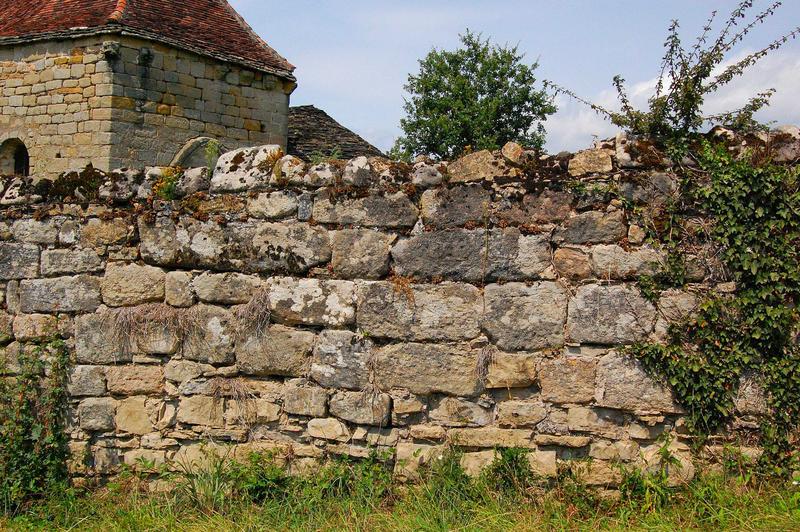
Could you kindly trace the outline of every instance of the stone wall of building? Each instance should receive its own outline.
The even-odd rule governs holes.
[[[289,95],[295,86],[275,77],[131,37],[108,35],[93,38],[71,39],[0,47],[0,144],[9,139],[19,139],[27,146],[31,161],[31,175],[50,179],[67,170],[83,168],[89,163],[102,170],[158,164],[169,165],[187,142],[200,137],[215,138],[228,148],[271,143],[286,145]],[[201,145],[198,151],[181,162],[197,164],[204,159]],[[0,168],[0,173],[8,173],[8,168]]]
[[[0,285],[4,298],[0,327],[7,370],[13,375],[19,351],[52,336],[64,337],[75,354],[70,385],[72,471],[78,478],[112,474],[142,458],[159,463],[199,459],[204,446],[232,448],[234,457],[255,450],[275,450],[299,469],[332,454],[366,456],[374,447],[395,452],[397,473],[408,476],[450,443],[466,448],[465,465],[472,472],[491,460],[494,447],[526,447],[536,472],[553,477],[559,464],[584,460],[587,483],[611,486],[620,478],[614,462],[647,466],[659,460],[660,436],[669,435],[683,467],[671,469],[676,481],[694,474],[681,409],[672,394],[618,348],[638,341],[662,338],[669,323],[689,314],[705,291],[732,289],[700,247],[691,261],[687,288],[663,292],[656,305],[641,294],[636,279],[657,271],[664,256],[657,243],[649,242],[639,213],[662,205],[675,191],[675,178],[645,146],[620,138],[576,155],[537,158],[510,144],[501,153],[477,152],[451,164],[419,162],[413,166],[366,158],[310,166],[265,146],[224,154],[212,175],[204,167],[176,175],[169,169],[94,175],[103,183],[88,202],[91,191],[64,192],[77,176],[64,176],[50,196],[20,179],[4,183],[0,224]],[[764,408],[756,381],[743,385],[732,433],[752,427]]]

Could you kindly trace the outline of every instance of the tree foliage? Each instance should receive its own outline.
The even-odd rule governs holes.
[[[550,84],[558,92],[568,95],[589,106],[615,124],[631,133],[671,142],[680,142],[709,124],[723,125],[739,132],[763,128],[753,118],[754,114],[768,105],[776,89],[770,88],[752,96],[741,108],[713,115],[703,115],[703,106],[707,98],[740,76],[770,53],[776,51],[800,33],[800,26],[789,31],[757,51],[737,60],[728,59],[732,51],[744,41],[749,33],[772,17],[782,5],[781,1],[771,2],[768,7],[753,17],[749,16],[756,0],[747,0],[739,3],[719,29],[717,35],[713,36],[718,13],[712,12],[701,33],[690,47],[685,46],[680,35],[680,26],[677,20],[672,21],[664,45],[665,51],[654,93],[649,99],[646,109],[637,109],[631,101],[625,87],[625,80],[619,75],[614,77],[613,83],[618,95],[620,111],[613,111],[582,99],[569,90]]]
[[[433,50],[420,62],[419,74],[409,76],[405,89],[410,95],[403,106],[407,115],[400,123],[405,134],[397,142],[393,153],[407,156],[421,154],[449,159],[458,156],[467,148],[480,149],[497,149],[510,140],[535,148],[541,148],[546,133],[541,122],[556,111],[551,99],[543,89],[538,88],[534,74],[537,64],[527,65],[517,47],[500,46],[474,33],[468,31],[460,36],[461,47],[455,51]]]

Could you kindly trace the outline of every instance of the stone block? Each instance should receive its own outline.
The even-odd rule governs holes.
[[[0,242],[0,280],[24,279],[37,277],[39,272],[39,246],[30,244],[20,244],[16,243]]]
[[[590,403],[594,398],[597,360],[585,357],[564,356],[552,359],[544,359],[540,366],[539,376],[541,391],[541,397],[545,401],[561,404],[571,404]]]
[[[96,396],[103,396],[106,392],[105,368],[101,366],[93,366],[79,365],[73,367],[70,372],[68,387],[69,395],[73,397]]]
[[[58,334],[58,322],[55,316],[40,314],[15,315],[13,322],[13,334],[15,339],[20,342],[46,339]]]
[[[159,366],[133,365],[127,365],[125,366],[111,366],[106,369],[107,388],[110,394],[123,396],[160,394],[163,390],[164,384],[164,376],[163,369]]]
[[[331,396],[329,407],[331,415],[340,419],[361,425],[370,425],[383,427],[388,426],[391,418],[391,397],[387,394],[378,393],[374,394],[366,392],[348,392],[338,391]]]
[[[373,337],[415,341],[437,340],[442,341],[470,340],[480,335],[480,322],[483,311],[483,299],[478,288],[468,284],[444,283],[437,285],[401,285],[395,282],[372,282],[360,284],[357,290],[357,323],[359,328]]]
[[[299,377],[307,370],[316,338],[316,335],[312,332],[293,329],[279,325],[272,325],[268,330],[261,334],[254,332],[236,342],[236,361],[240,372],[247,375],[262,376],[282,376]]]
[[[166,304],[176,307],[182,308],[191,307],[195,301],[191,286],[192,276],[191,272],[174,271],[166,273],[165,284],[165,300]]]
[[[603,279],[632,280],[644,275],[653,276],[661,270],[663,259],[662,255],[652,248],[644,247],[628,251],[617,245],[599,245],[592,248],[591,259],[593,270],[597,278]]]
[[[491,448],[528,448],[532,447],[531,437],[533,433],[529,430],[515,429],[504,429],[492,427],[486,427],[484,428],[474,428],[452,429],[448,431],[448,437],[451,443],[457,446],[464,447]]]
[[[543,282],[529,286],[519,283],[510,283],[503,285],[490,285],[485,288],[486,311],[482,328],[500,349],[511,351],[532,350],[561,346],[564,342],[564,324],[566,320],[566,314],[568,297],[566,292],[558,283]]]
[[[448,169],[449,183],[469,183],[483,181],[483,180],[490,181],[498,177],[517,177],[520,173],[517,169],[509,166],[505,160],[501,157],[496,156],[491,152],[487,150],[481,150],[465,156],[449,164]]]
[[[199,395],[187,397],[182,397],[177,410],[177,419],[179,423],[204,426],[216,428],[220,428],[224,426],[223,400],[219,398]]]
[[[248,200],[247,210],[251,217],[270,220],[275,220],[282,219],[295,214],[298,208],[298,201],[295,193],[287,191],[276,191],[268,193],[262,193]]]
[[[72,277],[60,277],[47,279],[25,280],[20,282],[19,294],[21,311],[25,313],[32,313],[43,312],[47,313],[64,312],[94,312],[100,305],[100,288],[101,282],[99,278],[86,275],[80,275]]]
[[[226,153],[220,156],[217,162],[209,188],[212,193],[231,192],[238,192],[266,186],[269,182],[274,164],[280,156],[281,148],[275,144],[257,147],[237,149]]]
[[[227,305],[232,305],[248,303],[255,292],[261,288],[263,283],[258,276],[246,275],[238,273],[229,272],[220,274],[204,273],[192,279],[191,287],[199,300],[204,303]]]
[[[93,218],[80,228],[80,242],[84,247],[95,248],[126,242],[130,231],[127,219],[121,218],[116,218],[109,220],[104,220]]]
[[[270,279],[267,284],[269,291],[270,308],[273,318],[280,323],[340,327],[355,324],[355,284],[349,281],[306,279],[297,279],[286,277],[276,277]]]
[[[597,403],[602,406],[621,410],[676,413],[682,411],[675,403],[671,392],[668,387],[655,381],[647,374],[639,361],[632,357],[615,352],[611,352],[599,360],[597,371]]]
[[[79,364],[113,364],[129,362],[133,359],[131,353],[124,350],[113,328],[113,316],[109,313],[97,313],[78,316],[75,319],[75,347],[76,359]]]
[[[79,403],[77,411],[80,428],[87,431],[95,431],[106,432],[114,430],[115,426],[115,417],[117,402],[111,398],[88,398]]]
[[[324,389],[316,386],[307,385],[305,381],[298,380],[288,382],[284,391],[283,400],[284,411],[289,414],[313,417],[325,417],[327,413],[328,392]]]
[[[397,237],[392,234],[387,234],[372,230],[347,229],[331,232],[332,257],[331,262],[332,271],[336,276],[349,279],[380,279],[388,274],[391,247]]]
[[[389,390],[393,388],[404,388],[416,394],[425,395],[437,393],[466,397],[478,395],[483,390],[476,371],[480,351],[472,348],[467,344],[438,344],[407,343],[386,346],[375,350],[375,384],[382,390]]]
[[[578,153],[570,160],[568,170],[570,175],[574,177],[579,177],[587,174],[606,173],[613,171],[613,166],[611,152],[605,149],[590,149]]]
[[[436,229],[440,229],[462,227],[468,224],[478,225],[482,226],[488,217],[491,203],[491,194],[480,185],[473,186],[458,186],[451,188],[440,188],[425,191],[421,198],[421,208],[422,218],[425,224]]]
[[[234,341],[235,333],[232,313],[224,308],[200,304],[191,309],[192,319],[197,324],[185,338],[183,354],[186,359],[211,364],[229,364],[235,362]]]
[[[259,257],[260,262],[257,270],[266,272],[283,271],[290,273],[302,273],[315,266],[328,262],[331,258],[331,251],[328,233],[323,228],[311,226],[305,223],[264,223],[256,225],[250,243],[243,239],[238,237],[230,239],[236,242],[244,242],[247,250],[247,243]]]
[[[545,189],[539,193],[530,193],[523,196],[521,204],[514,202],[497,202],[492,205],[494,214],[500,221],[519,226],[529,226],[533,224],[545,224],[558,223],[569,217],[572,212],[573,195],[568,192]]]
[[[485,451],[465,453],[462,456],[460,462],[461,467],[466,474],[471,477],[478,477],[483,471],[486,468],[494,462],[496,453],[493,449],[492,451]]]
[[[445,447],[420,444],[405,442],[400,442],[396,447],[396,456],[394,473],[400,480],[415,480],[419,479],[419,469],[434,460],[443,455],[445,451]]]
[[[228,425],[246,425],[272,423],[278,421],[280,417],[281,410],[280,406],[267,399],[261,398],[251,398],[242,400],[235,400],[231,399],[226,402],[225,416]]]
[[[351,435],[347,426],[337,419],[332,418],[313,419],[308,422],[308,433],[310,437],[335,441],[346,442],[351,439]]]
[[[331,388],[342,388],[354,390],[362,390],[369,384],[370,370],[370,362],[374,356],[372,343],[349,331],[327,330],[320,333],[314,351],[310,375],[312,379],[323,386]]]
[[[323,190],[318,195],[314,203],[312,214],[314,220],[320,223],[338,225],[351,225],[365,227],[408,228],[412,227],[416,224],[418,216],[418,209],[404,193],[400,192],[392,194],[381,195],[373,194],[363,198],[341,198],[333,196],[330,190]]]
[[[444,397],[432,402],[431,408],[429,414],[430,421],[439,425],[450,427],[471,427],[486,426],[492,423],[494,416],[493,404],[488,400],[469,401],[464,399],[451,397]]]
[[[573,281],[580,281],[592,277],[593,271],[590,255],[579,249],[567,248],[560,248],[553,254],[553,264],[557,273],[562,276]]]
[[[535,385],[537,377],[537,366],[541,357],[534,353],[527,353],[523,352],[513,353],[498,352],[493,354],[488,369],[488,374],[486,380],[486,389],[526,388]]]
[[[504,427],[533,427],[547,418],[547,409],[541,401],[535,400],[511,400],[499,402],[497,412],[498,424]]]
[[[43,251],[41,257],[41,272],[43,276],[63,275],[98,272],[102,270],[102,260],[96,252],[90,249],[77,249],[73,250],[59,249]]]
[[[536,476],[546,478],[554,478],[558,476],[557,457],[557,451],[546,451],[538,450],[528,454],[527,457],[529,463],[532,471]]]
[[[625,218],[623,212],[617,211],[606,213],[595,211],[589,211],[567,219],[555,233],[554,238],[557,243],[578,244],[613,243],[618,242],[627,236],[628,229],[625,223]]]
[[[101,287],[104,303],[112,307],[127,306],[133,306],[150,302],[159,302],[164,300],[165,273],[162,269],[149,266],[140,266],[135,264],[109,263],[102,281]]]
[[[568,341],[579,343],[611,345],[635,343],[644,339],[652,332],[656,315],[656,311],[652,304],[644,299],[637,288],[626,286],[611,286],[587,285],[579,288],[570,303],[566,328]]]
[[[153,432],[154,428],[149,418],[146,406],[146,397],[142,396],[137,396],[121,400],[118,404],[115,418],[117,431],[137,435],[144,435]]]
[[[42,245],[55,244],[58,240],[58,236],[59,230],[58,223],[52,219],[41,221],[29,218],[15,221],[12,227],[12,231],[15,239],[20,242],[30,244],[44,244]]]
[[[611,438],[622,438],[626,433],[624,416],[619,412],[614,410],[573,406],[569,408],[567,416],[567,424],[570,431],[587,432]]]

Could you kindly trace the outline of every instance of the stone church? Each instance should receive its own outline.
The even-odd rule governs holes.
[[[225,0],[0,0],[0,173],[49,177],[91,163],[102,170],[157,165],[203,165],[206,144],[211,137],[227,149],[264,144],[287,144],[289,96],[297,86],[293,66],[261,39]]]

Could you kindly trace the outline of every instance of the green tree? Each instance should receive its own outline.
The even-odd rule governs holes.
[[[399,156],[408,156],[421,154],[444,158],[458,157],[467,146],[476,149],[497,149],[510,140],[534,148],[541,148],[546,133],[541,122],[556,110],[551,97],[542,89],[538,88],[534,74],[538,64],[527,65],[517,47],[500,46],[468,30],[460,38],[462,47],[454,51],[433,50],[421,61],[418,75],[410,75],[405,89],[409,94],[404,106],[407,116],[400,122],[404,135],[398,139],[392,154]]]

